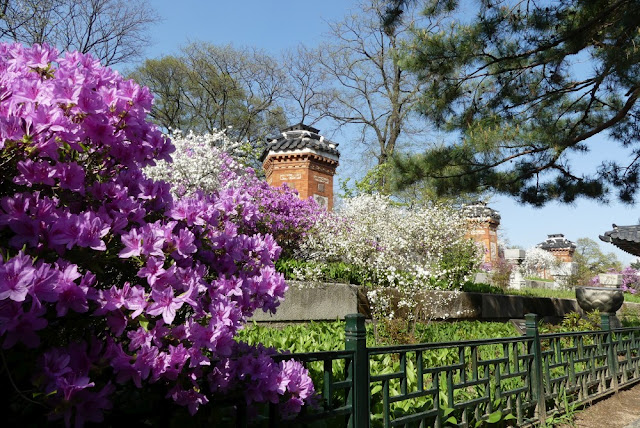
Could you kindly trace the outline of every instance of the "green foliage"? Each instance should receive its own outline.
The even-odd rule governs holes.
[[[260,343],[296,353],[344,349],[344,322],[336,322],[289,325],[282,328],[265,327],[254,323],[239,334],[238,339],[254,344]],[[518,336],[515,328],[509,323],[489,323],[473,321],[418,324],[415,330],[414,342],[455,342],[468,340]],[[460,356],[458,347],[431,349],[422,353],[424,367],[434,367],[455,364]],[[391,412],[394,417],[406,415],[433,408],[434,404],[431,396],[399,401],[391,405]],[[373,375],[394,373],[400,371],[400,362],[396,354],[384,354],[370,357],[370,370]],[[382,426],[383,418],[383,390],[381,382],[373,382],[371,386],[372,405],[371,412],[372,427]],[[447,407],[448,399],[445,375],[438,373],[441,390],[439,398],[442,419],[454,424],[462,419],[461,412]],[[406,357],[407,390],[411,391],[417,389],[417,379],[416,354],[411,352]],[[390,344],[393,339],[384,328],[380,327],[380,343],[375,342],[373,324],[367,324],[367,346],[371,347],[381,344]],[[488,415],[489,421],[472,421],[477,426],[501,426],[511,420],[510,416],[495,411]],[[494,358],[503,352],[502,345],[487,344],[477,348],[478,357],[482,359]],[[323,385],[324,375],[322,362],[308,364],[311,376],[316,386]],[[456,400],[472,400],[485,392],[481,390],[468,390],[456,389],[453,394]],[[342,379],[346,373],[343,361],[335,361],[332,366],[334,379]],[[399,381],[396,379],[389,382],[389,391],[391,395],[399,395],[402,387]],[[465,352],[466,361],[470,361],[471,351],[467,348]],[[434,380],[425,375],[425,386]],[[456,374],[453,378],[454,382],[460,382],[460,375]],[[522,386],[514,379],[514,384],[509,386]],[[344,399],[344,396],[336,395],[334,399]],[[499,407],[498,403],[494,403],[494,409]]]
[[[354,188],[348,187],[351,180],[350,177],[340,181],[340,187],[343,193],[342,197],[347,198],[351,198],[363,194],[382,194],[389,195],[388,186],[385,186],[392,169],[392,165],[388,162],[383,164],[379,164],[368,170],[364,176],[359,180],[354,180]]]
[[[440,128],[461,137],[458,142],[431,149],[421,155],[397,160],[405,185],[423,179],[436,179],[438,194],[447,195],[486,189],[513,196],[526,203],[540,205],[552,200],[569,203],[580,197],[603,199],[615,191],[620,200],[632,203],[639,187],[640,167],[637,148],[640,86],[640,50],[636,48],[640,43],[640,10],[636,1],[572,0],[557,2],[534,2],[478,0],[475,17],[468,17],[468,2],[424,0],[426,15],[439,25],[416,30],[400,56],[400,65],[414,72],[426,86],[418,110]],[[603,133],[623,147],[631,147],[629,155],[622,163],[607,158],[598,166],[587,171],[575,171],[572,165],[575,155],[589,151],[590,137]],[[412,0],[392,0],[390,29],[398,15]]]
[[[303,271],[312,271],[316,274],[315,279],[320,282],[329,282],[344,283],[356,285],[366,285],[371,284],[367,274],[360,268],[352,264],[348,264],[343,262],[324,262],[305,261],[288,258],[280,258],[275,265],[277,271],[285,274],[285,279],[294,280],[303,279],[299,277],[299,272]]]
[[[524,279],[535,281],[540,281],[545,282],[552,283],[555,281],[551,279],[547,279],[535,276],[528,276]]]
[[[176,56],[166,56],[159,59],[149,59],[127,76],[148,87],[154,95],[154,104],[150,114],[153,121],[165,129],[175,129],[203,134],[211,133],[217,130],[226,130],[229,138],[235,141],[250,141],[259,149],[263,146],[267,136],[275,135],[287,125],[283,107],[276,102],[287,78],[275,59],[258,50],[238,49],[231,46],[217,46],[210,43],[197,42],[187,46]],[[256,162],[255,171],[261,171],[261,166]]]
[[[506,289],[510,283],[511,277],[514,267],[514,265],[510,263],[503,258],[499,258],[493,265],[490,274],[492,283],[496,286],[502,289]]]
[[[622,307],[619,317],[622,327],[626,328],[633,327],[640,327],[640,313]]]
[[[462,287],[463,292],[487,293],[494,294],[505,294],[505,290],[502,288],[494,286],[490,284],[484,283],[475,283],[470,281],[464,283]]]
[[[314,322],[289,325],[279,328],[254,323],[248,326],[237,335],[237,340],[246,342],[253,345],[260,343],[266,346],[295,353],[311,352],[344,349],[344,332],[345,324],[342,320],[333,322]],[[416,323],[414,343],[428,343],[460,341],[518,336],[517,332],[511,323],[470,321],[456,321],[454,322],[432,322],[428,324]],[[406,342],[394,341],[392,336],[385,326],[378,325],[378,341],[374,332],[375,326],[371,323],[367,323],[367,347],[383,345],[401,344]]]
[[[496,294],[503,294],[527,296],[566,299],[575,299],[575,290],[559,289],[537,288],[509,289],[500,289],[488,284],[467,282],[462,286],[462,291],[467,292],[476,292]],[[625,302],[636,303],[640,303],[640,296],[636,294],[624,293],[624,298]]]
[[[576,249],[573,257],[573,261],[575,266],[575,271],[568,279],[568,284],[573,285],[585,285],[589,284],[592,278],[599,273],[605,273],[611,269],[622,270],[622,264],[613,252],[603,253],[598,243],[590,238],[579,238],[576,242]]]
[[[565,315],[561,323],[556,325],[552,324],[543,324],[540,328],[540,333],[560,333],[569,332],[592,331],[600,329],[601,315],[597,309],[588,313],[583,318],[581,314],[576,312],[572,312]]]
[[[354,180],[352,188],[350,185],[351,181],[350,177],[340,181],[340,186],[343,198],[351,198],[363,194],[376,194],[391,195],[399,206],[413,207],[420,206],[431,206],[437,204],[443,204],[458,207],[481,198],[481,194],[477,192],[471,193],[460,193],[455,195],[443,196],[437,193],[434,180],[425,180],[401,188],[395,184],[401,180],[395,162],[390,161],[374,166],[359,180]]]

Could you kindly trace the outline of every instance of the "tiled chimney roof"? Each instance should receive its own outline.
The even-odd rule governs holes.
[[[462,216],[468,219],[480,220],[489,219],[499,223],[501,218],[500,214],[495,210],[487,206],[486,202],[480,201],[475,201],[468,204],[464,205],[462,209]]]
[[[549,234],[547,240],[546,240],[536,246],[540,248],[546,250],[572,249],[576,249],[576,244],[569,240],[565,238],[563,234]]]
[[[339,157],[340,153],[337,149],[338,143],[330,141],[321,136],[318,129],[302,124],[297,124],[281,130],[281,135],[269,141],[259,160],[263,161],[269,153],[300,151],[309,149],[324,154]]]

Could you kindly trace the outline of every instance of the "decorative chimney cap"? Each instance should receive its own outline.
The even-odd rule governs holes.
[[[281,132],[294,131],[300,130],[301,131],[308,131],[315,134],[319,134],[319,130],[313,127],[306,125],[302,123],[299,123],[288,127],[281,130]]]
[[[488,220],[493,221],[499,223],[501,218],[500,214],[495,210],[487,206],[487,203],[482,201],[475,201],[468,204],[465,204],[462,209],[462,216],[468,219],[479,220]]]
[[[314,151],[324,155],[337,159],[341,155],[337,149],[338,143],[333,142],[320,135],[318,129],[300,123],[283,129],[280,136],[268,140],[268,144],[260,157],[260,161],[264,161],[269,153],[278,152],[282,153],[289,152]]]
[[[538,244],[537,247],[546,250],[574,249],[576,248],[576,244],[569,240],[564,237],[564,234],[549,234],[547,239],[543,242]]]

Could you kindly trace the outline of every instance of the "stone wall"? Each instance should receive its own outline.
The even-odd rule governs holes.
[[[557,321],[570,312],[584,313],[575,299],[565,299],[525,296],[443,291],[429,291],[432,301],[441,302],[435,307],[431,308],[430,318],[437,320],[469,320],[504,321],[515,318],[524,318],[524,314],[531,313],[537,314],[548,321]],[[630,303],[624,303],[619,315],[622,311],[630,311],[640,314],[640,304]]]
[[[342,320],[346,315],[359,312],[359,287],[347,284],[325,283],[309,283],[293,281],[287,281],[289,288],[285,295],[285,299],[278,308],[275,316],[261,311],[255,313],[251,319],[260,322],[280,322],[321,321],[334,321],[338,319]],[[366,308],[360,308],[360,312],[366,313]]]
[[[433,302],[432,306],[427,309],[429,318],[436,320],[471,320],[504,321],[515,318],[523,318],[526,313],[535,313],[549,321],[558,320],[570,312],[584,313],[574,299],[542,298],[538,297],[430,290],[425,292],[428,297],[423,300]],[[250,319],[259,322],[282,322],[329,321],[342,320],[347,314],[362,313],[369,316],[369,310],[365,294],[358,286],[332,283],[311,283],[288,281],[289,289],[285,296],[285,300],[274,315],[259,311]],[[619,312],[630,311],[640,314],[640,304],[625,303]]]

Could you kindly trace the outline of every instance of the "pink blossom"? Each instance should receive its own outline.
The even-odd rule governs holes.
[[[152,100],[150,91],[100,65],[93,57],[72,51],[61,57],[51,46],[0,45],[0,154],[8,186],[0,186],[0,340],[15,367],[16,382],[35,391],[33,397],[51,417],[79,427],[88,422],[113,424],[108,411],[125,395],[115,391],[135,386],[145,400],[159,395],[147,393],[151,386],[193,413],[221,393],[243,394],[248,401],[283,401],[291,410],[307,402],[304,372],[274,363],[265,349],[242,346],[233,337],[256,309],[275,309],[286,288],[282,276],[275,272],[274,263],[282,251],[294,252],[300,237],[313,225],[318,211],[313,203],[301,201],[289,189],[273,189],[249,170],[223,167],[219,174],[220,191],[196,191],[178,200],[171,195],[171,183],[150,178],[142,168],[172,160],[173,145],[147,118]],[[227,357],[244,358],[241,366]],[[232,158],[222,154],[223,165]]]

